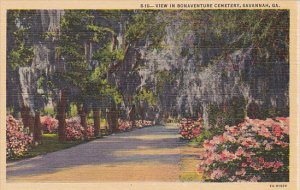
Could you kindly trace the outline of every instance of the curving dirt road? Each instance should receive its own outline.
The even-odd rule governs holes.
[[[55,152],[29,159],[7,164],[7,176],[8,182],[13,181],[27,181],[50,182],[62,182],[113,181],[179,181],[180,171],[180,164],[184,143],[179,141],[178,129],[175,124],[168,124],[165,126],[155,126],[141,129],[137,129],[131,132],[112,135],[70,148],[61,151]]]

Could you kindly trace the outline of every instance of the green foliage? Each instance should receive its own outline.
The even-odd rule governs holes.
[[[211,127],[211,132],[214,134],[219,134],[223,132],[223,127],[226,125],[235,125],[242,122],[244,120],[246,113],[246,103],[244,99],[240,98],[234,97],[224,105],[222,107],[214,104],[210,104],[208,107],[208,120],[209,124],[212,128]]]
[[[115,52],[115,57],[117,61],[124,61],[125,55],[125,53],[123,49],[119,49],[115,50],[114,54]]]
[[[268,65],[275,59],[283,60],[288,62],[289,26],[289,12],[285,10],[205,10],[201,11],[188,11],[184,12],[185,18],[190,20],[191,24],[188,26],[183,26],[196,32],[196,35],[202,38],[198,38],[201,47],[211,47],[218,48],[220,51],[214,55],[211,59],[226,59],[227,55],[243,47],[249,47],[253,46],[253,50],[255,55],[254,59],[259,63],[258,65],[264,64]],[[198,28],[200,22],[202,27]]]
[[[107,68],[109,64],[113,62],[116,58],[116,54],[113,52],[107,47],[106,47],[102,49],[99,49],[95,52],[93,54],[93,59],[98,61],[101,65],[99,66]],[[103,74],[102,72],[101,74]]]
[[[278,108],[274,107],[269,107],[265,105],[259,105],[253,102],[252,102],[248,105],[247,110],[247,116],[250,118],[264,119],[269,118],[284,117],[288,117],[289,115],[289,108],[287,107]]]
[[[76,103],[71,103],[70,106],[70,117],[74,117],[78,115],[78,111]]]
[[[197,137],[191,140],[190,145],[195,146],[203,145],[201,144],[206,140],[211,139],[214,135],[214,134],[211,130],[205,129],[201,129],[200,135]]]
[[[151,105],[156,105],[157,101],[157,99],[155,95],[154,95],[152,91],[145,89],[147,88],[142,88],[134,97],[134,99],[137,103],[142,101],[147,102],[149,105],[153,106]]]
[[[145,14],[145,12],[143,11],[133,15],[131,23],[132,23],[126,32],[125,36],[127,43],[134,42],[135,42],[140,39],[145,38],[147,34],[147,28],[146,28],[151,18],[153,17],[149,14]]]
[[[112,98],[116,104],[120,104],[123,100],[121,93],[116,89],[118,88],[111,86],[113,85],[106,85],[106,88],[103,88],[101,92],[103,94],[107,96],[113,97]]]
[[[12,10],[8,11],[8,32],[9,38],[11,35],[12,42],[12,46],[8,46],[8,65],[11,70],[15,70],[19,67],[26,66],[30,66],[32,62],[33,56],[33,45],[27,39],[29,38],[29,34],[32,26],[29,24],[31,24],[30,19],[30,11],[25,11]]]
[[[42,115],[48,115],[53,117],[57,114],[56,113],[53,107],[46,107],[42,110],[41,114],[42,112]]]
[[[42,76],[38,79],[37,84],[37,86],[39,89],[42,88],[45,81],[45,77],[43,76]]]
[[[109,46],[110,42],[111,36],[115,35],[113,29],[99,24],[96,21],[93,11],[67,11],[61,22],[61,30],[59,45],[56,50],[58,55],[63,56],[67,65],[67,71],[58,76],[70,85],[76,87],[80,90],[80,94],[73,97],[74,102],[92,102],[103,101],[105,97],[111,97],[115,102],[120,103],[122,99],[115,87],[108,83],[106,76],[108,71],[108,67],[114,60],[122,58],[119,52],[113,52]],[[94,52],[93,51],[92,59],[98,61],[99,65],[93,70],[89,69],[88,57],[83,53],[88,45],[97,43],[102,45]]]
[[[173,85],[178,77],[178,73],[171,72],[167,71],[160,71],[156,73],[155,72],[155,76],[157,79],[157,83],[156,85],[157,93],[160,92],[162,92],[166,90],[168,91],[171,89],[166,89],[165,86],[167,86],[165,85],[170,86],[172,83]]]
[[[125,38],[126,44],[135,43],[139,41],[140,40],[148,39],[150,43],[148,48],[157,48],[161,47],[161,43],[162,39],[164,36],[166,23],[164,19],[163,20],[164,15],[159,13],[161,13],[162,12],[152,10],[149,10],[145,11],[137,11],[130,19],[130,23],[127,30],[125,34]]]

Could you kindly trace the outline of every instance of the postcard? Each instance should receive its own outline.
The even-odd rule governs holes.
[[[299,23],[299,1],[252,1],[189,1],[103,0],[79,1],[75,0],[53,1],[1,0],[1,120],[6,122],[6,127],[1,127],[1,184],[1,189],[151,189],[281,189],[296,190],[299,186]]]

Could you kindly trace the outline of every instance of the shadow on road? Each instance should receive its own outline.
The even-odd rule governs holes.
[[[7,164],[7,178],[15,176],[32,175],[36,175],[54,172],[58,170],[85,165],[104,165],[128,163],[142,164],[147,161],[171,164],[178,165],[180,161],[180,147],[185,144],[179,140],[178,129],[175,125],[168,124],[165,126],[156,126],[139,129],[129,132],[116,134],[99,139],[67,149],[61,151],[50,153],[30,159],[15,162]]]

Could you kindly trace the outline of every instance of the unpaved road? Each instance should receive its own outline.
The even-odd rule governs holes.
[[[60,151],[47,154],[33,158],[7,164],[7,176],[8,182],[13,181],[60,182],[86,182],[91,181],[95,182],[108,181],[179,181],[180,169],[180,162],[184,145],[186,145],[179,140],[178,129],[175,124],[168,124],[165,126],[155,126],[135,130],[131,132],[115,134],[67,149]]]

